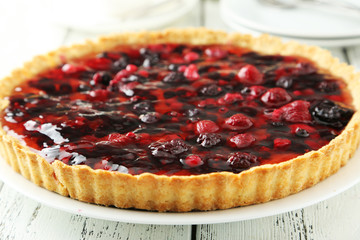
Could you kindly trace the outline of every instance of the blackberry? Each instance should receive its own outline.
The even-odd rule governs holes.
[[[202,147],[209,148],[214,146],[221,142],[221,136],[219,134],[213,133],[203,133],[202,135],[201,133],[197,139],[197,143],[199,143]]]
[[[351,118],[354,112],[352,109],[346,108],[339,105],[329,100],[322,100],[317,102],[309,109],[314,120],[320,124],[328,125],[333,127],[336,128],[340,128],[345,127]]]

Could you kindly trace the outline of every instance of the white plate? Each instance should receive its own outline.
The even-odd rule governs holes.
[[[360,37],[348,38],[338,38],[340,39],[334,38],[325,39],[317,38],[305,38],[289,37],[285,37],[281,35],[276,35],[280,37],[285,41],[295,40],[295,41],[310,45],[316,45],[324,47],[337,47],[342,46],[340,47],[356,45],[360,44]],[[242,33],[244,33],[251,34],[256,36],[261,34],[264,32],[255,31],[257,30],[247,28],[236,22],[236,19],[233,19],[231,15],[228,14],[221,9],[221,16],[223,21],[231,28]]]
[[[221,0],[221,6],[222,10],[239,24],[243,26],[257,31],[279,35],[302,38],[343,38],[360,37],[360,16],[356,17],[343,15],[336,15],[323,11],[312,9],[303,8],[285,9],[280,9],[263,5],[257,0]],[[358,4],[360,2],[354,2]]]
[[[319,202],[334,196],[351,187],[360,181],[360,150],[358,149],[353,157],[348,163],[335,174],[316,185],[308,189],[282,199],[272,201],[267,203],[225,210],[202,212],[176,213],[163,213],[135,210],[125,210],[85,203],[62,196],[37,186],[12,170],[1,157],[0,159],[0,177],[4,182],[12,187],[19,192],[45,205],[68,212],[94,218],[116,221],[134,223],[172,225],[207,224],[230,222],[259,218],[278,214],[302,208]]]
[[[132,5],[137,6],[142,2],[138,0],[131,5],[130,1],[119,1],[119,4],[116,4],[116,0],[108,1],[74,1],[70,0],[58,1],[52,1],[38,0],[41,5],[38,9],[41,11],[40,16],[42,16],[44,11],[47,14],[46,19],[50,20],[54,24],[92,33],[102,33],[135,30],[153,29],[164,26],[176,20],[186,14],[193,9],[198,2],[198,0],[187,0],[169,1],[172,5],[163,5],[164,7],[145,9],[139,11],[133,10],[136,9]],[[114,4],[113,8],[121,8],[121,4],[127,4],[126,6],[130,8],[129,11],[122,11],[127,15],[119,14],[116,15],[116,11],[109,6],[109,4]],[[146,4],[146,0],[142,0],[143,4]],[[84,5],[89,5],[85,10]],[[66,12],[66,17],[64,17],[64,12]],[[161,0],[159,1],[152,1],[155,2],[162,2]],[[70,5],[72,9],[67,8]]]

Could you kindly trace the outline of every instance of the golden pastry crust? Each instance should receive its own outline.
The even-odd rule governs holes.
[[[189,176],[167,176],[145,173],[138,175],[133,175],[103,170],[95,170],[87,166],[69,166],[57,160],[50,164],[46,160],[23,145],[15,138],[9,135],[0,127],[0,152],[4,159],[18,172],[41,187],[81,201],[105,205],[113,205],[120,208],[134,208],[161,211],[169,211],[184,212],[194,210],[203,210],[224,209],[269,201],[275,199],[282,198],[312,186],[335,172],[349,160],[354,153],[360,141],[359,125],[360,119],[360,112],[356,111],[344,131],[327,145],[316,151],[312,151],[291,160],[277,164],[261,165],[239,173],[221,172]],[[36,57],[22,68],[14,71],[10,76],[0,81],[0,99],[10,95],[17,85],[40,72],[60,64],[67,60],[75,59],[88,54],[108,50],[120,44],[180,43],[197,44],[233,44],[267,54],[296,55],[308,58],[317,63],[320,68],[329,69],[330,73],[343,79],[347,84],[353,98],[353,104],[356,110],[360,109],[360,94],[359,73],[354,73],[353,67],[340,63],[328,51],[312,46],[307,46],[292,42],[284,44],[280,39],[266,35],[255,38],[249,35],[234,34],[199,28],[195,29],[171,29],[159,32],[125,33],[101,38],[94,42],[88,41],[82,44],[65,47],[41,56]],[[0,100],[0,110],[4,109],[8,103],[4,100]]]

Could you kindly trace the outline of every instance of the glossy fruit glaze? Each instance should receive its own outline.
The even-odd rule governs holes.
[[[288,160],[312,150],[317,150],[341,133],[352,115],[351,104],[352,100],[344,82],[321,69],[309,60],[294,56],[262,55],[249,50],[229,45],[208,45],[204,46],[169,44],[142,46],[120,46],[110,51],[66,62],[62,65],[39,74],[16,88],[9,99],[10,103],[2,115],[2,127],[10,134],[19,138],[28,146],[50,162],[56,159],[70,165],[84,164],[94,168],[133,174],[146,172],[169,175],[184,175],[226,171],[237,173],[255,166],[269,163],[273,164]]]

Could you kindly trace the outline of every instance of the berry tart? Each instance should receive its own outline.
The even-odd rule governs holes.
[[[132,208],[159,211],[184,211],[224,209],[265,202],[284,197],[310,187],[334,173],[350,159],[359,144],[359,121],[360,95],[359,76],[352,67],[340,63],[325,50],[292,42],[284,44],[277,38],[265,35],[255,38],[248,35],[231,34],[203,29],[172,29],[159,32],[126,33],[102,38],[96,41],[62,48],[35,58],[0,82],[0,152],[4,159],[19,173],[41,187],[81,201],[123,208]]]

